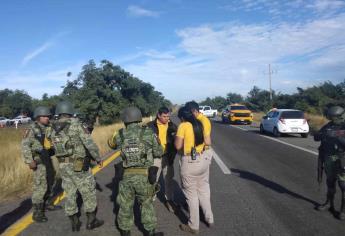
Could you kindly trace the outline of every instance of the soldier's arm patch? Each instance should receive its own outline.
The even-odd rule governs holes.
[[[29,130],[28,128],[24,130],[22,137],[24,139],[28,137],[30,132],[30,128]]]

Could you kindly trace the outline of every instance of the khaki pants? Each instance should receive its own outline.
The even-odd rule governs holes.
[[[212,150],[207,150],[202,154],[197,156],[197,160],[192,160],[190,156],[182,156],[181,161],[180,159],[181,175],[182,189],[186,198],[187,203],[189,207],[189,221],[188,223],[191,228],[195,230],[199,230],[199,203],[205,216],[205,220],[209,223],[214,223],[213,213],[211,207],[210,197],[209,174],[209,167],[211,162],[212,156]]]
[[[162,172],[164,185],[165,192],[165,196],[166,200],[173,200],[173,191],[174,193],[173,186],[174,170],[174,166],[172,165],[168,165],[168,160],[165,154],[162,158],[161,160],[161,164],[159,165],[159,169],[157,173],[157,182],[159,182],[159,179]]]

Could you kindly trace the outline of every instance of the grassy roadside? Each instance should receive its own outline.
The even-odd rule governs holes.
[[[32,171],[24,163],[21,157],[21,142],[24,129],[22,128],[18,129],[10,128],[0,128],[0,145],[1,149],[0,156],[0,203],[11,199],[20,198],[31,193],[32,186]],[[107,146],[107,141],[114,133],[116,131],[123,127],[123,123],[117,123],[111,125],[95,127],[92,136],[98,147],[102,156],[112,150]],[[143,123],[146,123],[151,119],[147,118],[144,118]]]

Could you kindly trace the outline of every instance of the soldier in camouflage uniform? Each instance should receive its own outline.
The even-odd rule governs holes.
[[[96,210],[97,206],[96,193],[96,183],[88,164],[87,157],[87,150],[93,159],[101,166],[103,162],[100,158],[98,147],[96,146],[87,130],[83,128],[78,120],[72,117],[74,110],[72,104],[66,101],[58,103],[57,105],[55,114],[60,117],[54,123],[48,137],[51,141],[55,150],[55,154],[59,161],[60,172],[62,180],[62,186],[66,194],[65,210],[66,214],[70,218],[72,225],[72,231],[79,231],[80,229],[81,223],[77,214],[78,213],[77,198],[77,191],[79,191],[82,197],[85,211],[87,216],[87,222],[86,227],[88,230],[101,226],[104,222],[96,218]]]
[[[122,129],[111,138],[108,142],[110,147],[114,149],[118,147],[121,151],[122,165],[122,169],[117,171],[122,172],[122,179],[119,184],[119,192],[116,200],[119,205],[119,211],[117,217],[117,221],[121,235],[130,235],[130,231],[134,221],[133,208],[135,197],[138,199],[140,206],[142,223],[145,229],[144,235],[162,235],[162,233],[155,233],[157,223],[153,203],[153,198],[158,189],[156,179],[158,168],[163,151],[157,137],[149,127],[138,125],[142,120],[142,115],[139,109],[135,107],[130,107],[123,110],[122,119],[125,124],[126,128]]]
[[[345,188],[345,164],[344,160],[345,156],[345,132],[344,109],[338,106],[334,106],[329,108],[327,112],[327,118],[331,120],[331,121],[320,129],[321,130],[314,135],[314,141],[321,141],[321,144],[319,148],[319,176],[321,171],[324,167],[327,178],[327,199],[325,203],[317,207],[318,210],[322,210],[329,209],[333,213],[335,212],[334,205],[334,198],[336,191],[336,185],[337,179],[340,188],[342,192],[342,199],[341,210],[339,216],[340,219],[345,219],[345,198],[344,194]]]
[[[32,195],[33,211],[33,220],[36,222],[45,222],[48,220],[44,213],[45,209],[44,203],[48,195],[48,209],[53,210],[59,207],[54,207],[52,196],[52,189],[55,177],[55,172],[50,158],[51,154],[51,144],[46,138],[46,133],[50,127],[49,119],[51,115],[49,108],[40,106],[34,110],[34,119],[36,120],[25,132],[22,142],[22,157],[25,163],[28,164],[29,168],[33,170],[33,191]]]

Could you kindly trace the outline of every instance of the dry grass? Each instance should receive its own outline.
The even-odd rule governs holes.
[[[31,190],[32,174],[30,170],[24,163],[21,158],[21,142],[23,130],[19,129],[17,130],[13,128],[0,128],[0,145],[1,149],[0,156],[0,202],[17,195],[19,197]]]
[[[311,132],[317,131],[318,130],[329,121],[324,116],[316,115],[307,114],[305,115],[311,130]]]

